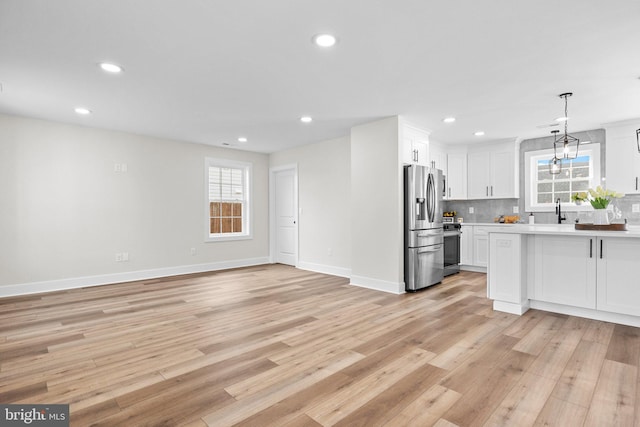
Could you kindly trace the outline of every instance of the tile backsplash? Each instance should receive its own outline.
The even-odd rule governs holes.
[[[530,212],[524,212],[521,210],[518,214],[513,213],[513,206],[519,206],[520,199],[480,199],[476,200],[444,201],[444,211],[456,211],[458,217],[463,217],[465,222],[480,223],[490,223],[494,222],[494,218],[504,215],[519,215],[524,222],[528,222],[528,216]],[[620,199],[614,199],[610,205],[620,211],[623,219],[627,219],[628,223],[634,225],[640,225],[640,212],[632,212],[633,204],[640,204],[640,195],[628,195]],[[557,222],[557,217],[554,212],[535,212],[535,222],[538,224],[549,224]],[[574,223],[577,216],[577,212],[562,212],[567,219],[564,223]],[[474,213],[469,213],[469,207],[473,207]]]
[[[444,211],[457,211],[457,217],[463,217],[465,222],[478,223],[485,223],[494,222],[494,218],[500,215],[522,215],[522,213],[514,214],[513,207],[518,205],[518,199],[483,199],[478,200],[444,201]],[[474,213],[469,213],[469,208],[473,208]]]

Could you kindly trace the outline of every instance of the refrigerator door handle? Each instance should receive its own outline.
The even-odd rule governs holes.
[[[443,245],[432,245],[434,246],[423,247],[425,248],[421,248],[416,252],[419,254],[431,252],[436,252],[441,250],[442,246]]]
[[[437,229],[439,230],[427,231],[421,232],[417,234],[417,237],[422,237],[437,236],[441,234],[442,233],[441,230]]]
[[[427,183],[427,202],[428,222],[435,222],[436,197],[437,197],[435,185],[435,179],[433,174],[429,172]]]
[[[433,185],[432,183],[433,177],[431,173],[428,174],[426,189],[426,193],[427,213],[427,217],[429,222],[432,222],[433,211],[432,197]]]

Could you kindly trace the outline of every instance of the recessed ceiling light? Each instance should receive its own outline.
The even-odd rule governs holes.
[[[102,70],[112,73],[119,73],[123,71],[123,68],[120,66],[112,63],[108,63],[104,62],[99,64]]]
[[[456,121],[455,117],[447,117],[443,119],[443,122],[446,123],[452,123]]]
[[[555,119],[556,122],[563,122],[568,120],[570,118],[566,117],[560,117]]]
[[[473,134],[476,136],[484,136],[485,134],[485,132],[483,131],[477,131]]]
[[[331,47],[335,45],[337,41],[336,37],[330,34],[319,34],[314,36],[312,40],[317,46],[324,47]]]
[[[304,123],[308,123],[312,122],[313,119],[311,117],[307,116],[304,116],[300,118],[300,121]]]
[[[237,140],[242,143],[247,142],[247,138],[245,137],[239,137]]]
[[[91,114],[91,110],[88,109],[83,107],[78,107],[74,110],[77,114],[82,115],[87,115]]]

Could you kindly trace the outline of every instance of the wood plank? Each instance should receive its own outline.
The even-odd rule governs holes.
[[[390,427],[401,426],[427,426],[435,424],[450,407],[461,398],[461,394],[436,384],[428,389],[396,415],[389,419],[382,425]]]
[[[555,381],[551,379],[529,373],[525,373],[522,377],[505,398],[497,407],[487,422],[488,425],[518,426],[533,425],[548,399],[555,385]]]
[[[640,358],[640,328],[622,325],[615,325],[614,330],[609,343],[608,351],[606,357],[607,359],[634,366],[638,366]]]
[[[609,360],[604,360],[600,375],[584,425],[588,427],[597,427],[606,425],[625,426],[633,426],[638,372],[638,367]]]
[[[566,317],[546,316],[536,325],[536,327],[529,331],[513,348],[514,350],[538,356],[540,353],[551,339],[560,329],[566,321]]]
[[[573,354],[585,331],[570,329],[560,329],[552,338],[529,368],[527,371],[532,374],[552,379],[556,382],[565,369],[567,363]]]
[[[586,341],[582,340],[577,346],[571,358],[568,362],[555,387],[552,394],[555,398],[587,408],[591,401],[607,351],[607,347],[594,341]]]
[[[558,399],[554,397],[550,397],[535,421],[534,425],[535,427],[558,426],[581,426],[583,423],[587,414],[587,408]]]
[[[392,360],[370,375],[330,396],[321,403],[304,411],[313,419],[323,425],[333,425],[357,409],[404,376],[409,374],[420,366],[425,364],[433,357],[433,353],[418,348],[402,357]]]
[[[523,375],[527,368],[533,361],[534,357],[528,354],[511,350],[503,357],[496,361],[496,366],[487,372],[481,381],[477,381],[463,393],[460,399],[442,417],[449,421],[462,426],[481,426],[490,417],[493,412],[503,401],[506,396]]]
[[[235,402],[219,410],[209,413],[201,418],[210,426],[231,426],[273,405],[291,395],[299,392],[361,359],[363,356],[354,352],[348,351],[312,369],[273,387],[264,390],[247,398]]]
[[[454,395],[459,397],[458,393],[442,388],[438,390],[436,384],[447,372],[429,364],[426,364],[413,371],[397,382],[336,423],[335,426],[353,427],[360,426],[364,427],[384,425],[393,417],[405,409],[407,405],[419,398],[422,391],[426,389],[431,389],[432,384],[436,388],[429,397],[436,401],[450,401]],[[440,407],[435,407],[434,413],[444,409]]]

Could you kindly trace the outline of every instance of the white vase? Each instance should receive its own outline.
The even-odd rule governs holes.
[[[610,224],[609,217],[609,212],[605,209],[594,209],[593,217],[593,221],[594,225],[606,225]]]

